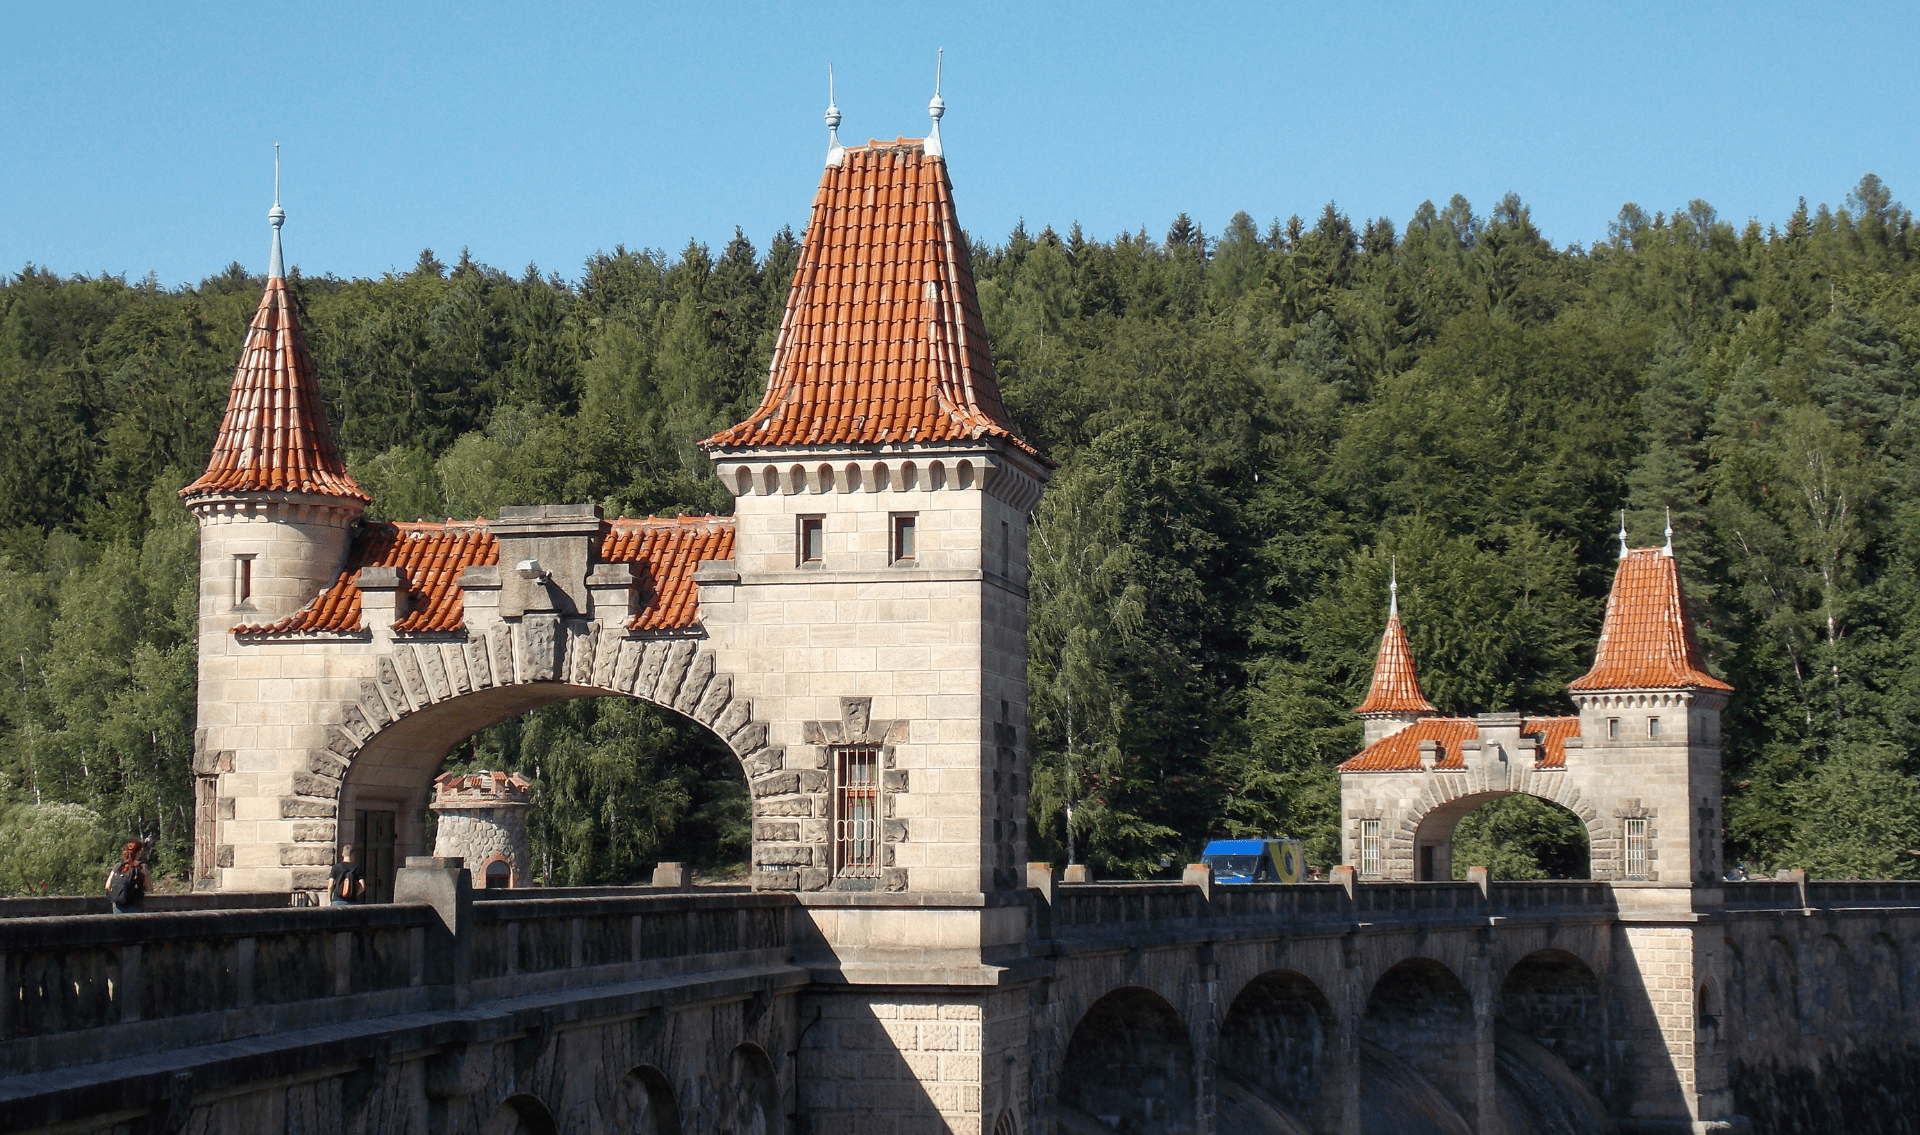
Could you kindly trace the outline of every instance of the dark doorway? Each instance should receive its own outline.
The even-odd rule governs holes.
[[[1420,848],[1419,874],[1418,881],[1435,881],[1435,846],[1428,844]]]
[[[389,810],[360,810],[358,814],[358,835],[356,855],[364,870],[367,890],[367,901],[381,903],[392,901],[395,872],[396,812]]]

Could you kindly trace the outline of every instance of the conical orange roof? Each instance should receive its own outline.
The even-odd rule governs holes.
[[[1569,685],[1571,691],[1692,688],[1729,691],[1734,688],[1707,673],[1699,643],[1686,611],[1675,559],[1661,547],[1628,550],[1621,558],[1609,598],[1594,665],[1589,672]]]
[[[366,501],[371,499],[348,474],[325,418],[313,364],[284,278],[276,273],[269,278],[259,306],[249,326],[224,417],[205,473],[179,493],[182,497],[251,492],[292,492]]]
[[[1413,657],[1396,609],[1390,616],[1382,638],[1368,694],[1355,712],[1362,715],[1377,713],[1434,713],[1436,708],[1425,698],[1419,685]]]
[[[944,159],[917,138],[846,148],[837,163],[828,165],[816,196],[761,405],[746,420],[704,441],[705,447],[850,445],[961,441],[993,436],[1035,453],[1016,433],[1002,403],[974,285],[966,236],[957,219]]]

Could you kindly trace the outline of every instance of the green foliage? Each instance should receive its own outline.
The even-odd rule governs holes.
[[[89,895],[99,894],[118,843],[100,815],[78,804],[58,803],[42,805],[19,805],[0,813],[0,846],[7,850],[0,858],[0,896]]]
[[[1151,874],[1217,835],[1298,835],[1319,864],[1336,859],[1337,763],[1352,753],[1392,564],[1427,693],[1444,712],[1567,710],[1562,686],[1585,669],[1612,572],[1617,509],[1636,544],[1659,543],[1670,509],[1680,567],[1712,666],[1739,688],[1725,718],[1729,858],[1836,874],[1912,874],[1920,743],[1919,234],[1886,187],[1869,174],[1839,208],[1801,209],[1779,226],[1734,228],[1700,200],[1654,214],[1630,203],[1593,247],[1551,248],[1511,194],[1482,216],[1462,197],[1357,225],[1332,205],[1265,226],[1240,213],[1215,236],[1181,216],[1163,239],[1015,230],[1001,246],[973,242],[978,288],[1006,401],[1024,433],[1062,463],[1032,525],[1032,852],[1074,856],[1109,874]],[[169,495],[205,459],[259,281],[237,267],[185,290],[106,277],[61,279],[28,266],[0,291],[0,804],[84,805],[115,835],[157,835],[161,869],[185,857],[192,712],[193,526]],[[762,255],[738,235],[723,248],[597,254],[577,282],[421,255],[412,271],[375,280],[293,279],[331,416],[376,517],[474,517],[517,502],[594,501],[619,514],[728,507],[695,443],[757,400],[799,247],[785,232]],[[634,878],[651,858],[736,860],[747,836],[738,770],[685,725],[635,706],[552,706],[487,732],[453,759],[538,772],[542,865],[555,882]],[[1457,863],[1483,855],[1501,874],[1562,873],[1570,837],[1554,814],[1520,801],[1468,817]]]
[[[1572,812],[1545,800],[1524,794],[1495,799],[1464,816],[1455,828],[1452,846],[1454,879],[1464,879],[1471,866],[1487,866],[1494,879],[1520,880],[1539,879],[1585,879],[1589,873],[1588,835],[1583,823]]]

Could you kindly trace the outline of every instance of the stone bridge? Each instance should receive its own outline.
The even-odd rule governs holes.
[[[1193,883],[1060,885],[1042,869],[1019,899],[975,914],[1024,923],[1026,939],[981,974],[931,958],[914,973],[842,959],[849,941],[880,945],[899,921],[929,914],[905,896],[650,890],[472,891],[463,868],[418,858],[400,873],[394,905],[337,908],[189,909],[110,917],[41,914],[0,919],[6,1009],[0,1012],[0,1130],[73,1132],[914,1132],[1513,1132],[1701,1129],[1741,1125],[1690,1121],[1690,1100],[1722,1094],[1761,1130],[1892,1130],[1913,1105],[1920,884],[1787,882],[1733,884],[1710,910],[1635,917],[1630,887],[1605,883],[1353,883],[1232,887]]]

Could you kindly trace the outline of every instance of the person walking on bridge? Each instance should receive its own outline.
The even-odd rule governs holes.
[[[136,840],[127,843],[123,849],[120,862],[112,869],[106,879],[104,887],[108,894],[114,914],[133,913],[141,910],[145,894],[151,884],[150,875],[141,855],[143,844]]]
[[[339,860],[332,869],[328,894],[330,905],[355,905],[363,898],[365,890],[364,874],[361,867],[353,862],[354,846],[350,844],[340,847]]]

